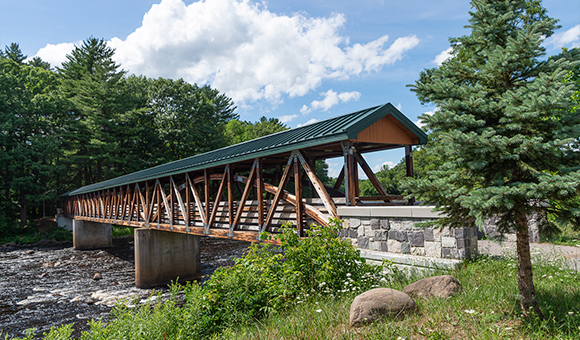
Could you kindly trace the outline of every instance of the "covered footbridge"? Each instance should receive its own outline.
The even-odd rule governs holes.
[[[390,196],[382,186],[363,157],[366,153],[396,148],[405,148],[407,175],[413,176],[412,146],[427,143],[427,135],[392,105],[389,103],[370,108],[194,156],[80,188],[62,195],[63,215],[78,220],[163,230],[173,232],[259,242],[259,234],[264,231],[273,232],[285,221],[291,221],[302,235],[311,223],[326,225],[331,217],[338,217],[337,206],[413,204],[400,196]],[[338,157],[345,160],[337,182],[332,188],[324,185],[315,174],[315,161]],[[371,197],[361,197],[359,193],[359,165],[380,195]]]

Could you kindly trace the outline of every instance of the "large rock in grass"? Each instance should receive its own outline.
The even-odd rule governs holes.
[[[436,297],[441,298],[447,298],[452,296],[461,291],[462,287],[459,281],[454,277],[450,275],[443,275],[441,276],[436,276],[422,279],[406,286],[403,291],[407,294],[412,296],[426,298]]]
[[[388,288],[377,288],[365,292],[355,297],[350,309],[350,324],[356,327],[389,316],[397,317],[417,310],[417,305],[411,297],[403,292]]]

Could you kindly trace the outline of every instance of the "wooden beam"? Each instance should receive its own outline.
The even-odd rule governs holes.
[[[303,213],[302,190],[302,182],[301,177],[299,160],[294,156],[294,173],[295,189],[296,205],[295,203],[296,211],[296,226],[300,237],[304,236],[304,226]]]
[[[263,198],[264,188],[263,176],[262,159],[259,157],[258,161],[256,173],[256,187],[258,203],[258,222],[261,227],[264,223],[264,202]]]
[[[342,183],[344,179],[345,175],[345,168],[343,164],[343,167],[342,167],[336,182],[333,187],[333,189],[338,190],[339,190]]]
[[[358,152],[354,152],[353,155],[355,159],[361,167],[364,172],[367,176],[381,197],[382,196],[387,196],[388,194],[368,164],[362,156]],[[359,196],[361,195],[357,195],[357,197]]]
[[[252,186],[252,181],[254,180],[255,172],[257,165],[257,159],[253,163],[250,173],[248,177],[248,182],[247,182],[245,187],[239,204],[237,210],[236,216],[233,223],[232,227],[232,231],[236,229],[238,227],[245,204]]]
[[[226,166],[222,178],[218,191],[214,200],[214,204],[213,209],[206,228],[206,232],[208,232],[210,227],[212,227],[215,220],[219,205],[220,202],[222,198],[226,181],[229,168],[229,166]]]
[[[302,153],[298,151],[293,152],[302,165],[308,176],[310,180],[331,216],[338,217],[336,207],[332,199],[326,190],[323,184],[320,180],[316,175],[314,171],[306,161]]]
[[[203,224],[207,224],[207,219],[206,217],[204,208],[202,204],[201,198],[196,189],[195,188],[194,184],[191,180],[187,174],[186,176],[186,182],[187,182],[194,197],[195,202],[199,212]]]
[[[232,231],[235,213],[234,204],[234,198],[233,177],[233,169],[230,165],[230,167],[228,167],[228,173],[227,177],[228,183],[228,218],[229,230]]]
[[[178,206],[181,212],[182,216],[185,221],[185,225],[187,229],[189,226],[189,220],[185,217],[188,215],[188,211],[186,211],[179,189],[176,184],[173,178],[173,176],[170,176],[170,189],[172,189],[172,191],[177,200]]]
[[[288,180],[292,162],[294,161],[295,156],[291,155],[288,160],[283,174],[273,200],[269,210],[264,224],[261,228],[260,232],[268,231],[272,222],[273,218],[275,212],[280,199],[284,191],[286,184]]]
[[[207,169],[204,169],[204,190],[205,210],[205,215],[209,217],[210,215],[210,180],[209,175]]]

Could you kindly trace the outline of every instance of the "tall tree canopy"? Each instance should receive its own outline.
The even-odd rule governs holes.
[[[527,225],[529,213],[546,208],[563,220],[572,220],[580,227],[580,208],[573,199],[578,195],[580,180],[579,164],[573,158],[579,153],[572,143],[580,133],[580,116],[578,110],[571,110],[571,98],[576,85],[565,80],[578,59],[578,50],[570,50],[546,60],[542,42],[558,28],[557,21],[547,16],[539,1],[521,0],[473,0],[470,24],[471,34],[450,39],[453,57],[437,68],[424,71],[412,89],[422,101],[436,104],[441,109],[430,116],[422,116],[428,128],[436,134],[428,151],[446,161],[439,169],[429,172],[427,178],[409,180],[408,187],[417,198],[437,205],[437,209],[448,216],[440,220],[440,224],[456,227],[481,223],[488,217],[497,216],[501,230],[515,229],[517,234],[518,276],[522,312],[527,315],[531,309],[541,315],[534,288]],[[546,205],[550,200],[575,203],[566,206]]]

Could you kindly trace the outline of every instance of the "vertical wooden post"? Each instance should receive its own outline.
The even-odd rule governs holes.
[[[304,228],[303,213],[302,190],[302,181],[299,161],[297,157],[295,157],[294,162],[294,177],[295,185],[296,207],[296,219],[297,227],[300,237],[304,236],[303,226]]]
[[[185,185],[186,205],[186,217],[185,215],[186,221],[186,226],[188,226],[191,221],[191,196],[190,187],[187,182],[188,182],[188,177],[186,174],[185,181]]]
[[[345,186],[346,206],[357,205],[355,200],[358,183],[355,182],[355,177],[357,172],[356,165],[353,155],[353,146],[351,141],[343,141],[342,143],[344,158],[345,156]],[[357,177],[356,181],[358,181]]]
[[[156,192],[157,194],[156,200],[157,204],[157,218],[158,226],[161,222],[161,190],[163,190],[161,184],[159,180],[158,180],[156,184],[155,184],[157,188]],[[165,207],[166,209],[168,208],[166,207]]]
[[[263,197],[264,187],[262,169],[262,161],[259,157],[257,165],[256,174],[257,188],[256,188],[258,203],[258,218],[259,224],[261,227],[264,223],[264,199]]]
[[[149,216],[150,198],[150,194],[149,181],[146,181],[145,184],[145,201],[146,205],[144,208],[144,210],[145,216]],[[147,222],[149,222],[148,220]]]
[[[204,172],[204,187],[205,213],[208,220],[210,216],[210,178],[207,169],[205,169]]]
[[[170,183],[169,188],[170,192],[169,201],[170,207],[169,216],[171,220],[170,224],[173,226],[175,223],[175,201],[176,201],[174,188],[175,184],[172,177],[170,177]]]
[[[412,149],[412,145],[405,145],[405,154],[406,172],[406,176],[408,177],[412,177],[414,176],[413,171],[413,164]]]
[[[233,167],[230,165],[227,176],[228,186],[228,219],[229,229],[231,229],[233,225],[235,213],[234,204],[234,189],[233,184],[234,186],[233,177]],[[232,236],[231,234],[230,237]]]
[[[405,145],[405,154],[406,172],[406,176],[409,177],[414,177],[413,168],[412,146],[413,145]],[[414,201],[415,202],[414,198],[410,198],[408,201],[407,205],[414,205]]]

